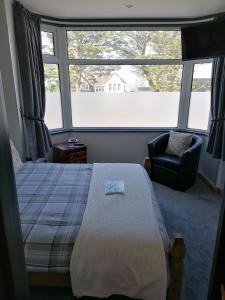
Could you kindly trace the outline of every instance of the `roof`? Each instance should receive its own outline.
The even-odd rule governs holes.
[[[110,74],[111,75],[99,77],[95,84],[96,85],[100,85],[98,86],[106,84],[107,80],[108,82],[110,78],[114,75],[115,75],[120,78],[121,82],[122,81],[125,85],[126,83],[120,75],[114,72]]]

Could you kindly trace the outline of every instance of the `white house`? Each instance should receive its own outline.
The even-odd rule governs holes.
[[[112,73],[112,74],[108,76],[100,77],[97,82],[93,85],[88,82],[87,80],[83,80],[82,83],[80,91],[90,92],[94,92],[92,91],[99,92],[114,92],[112,93],[118,92],[123,93],[121,92],[126,92],[126,83],[122,78],[121,76],[116,73]]]
[[[104,85],[102,85],[103,90],[106,92],[125,92],[126,90],[126,83],[117,73],[113,73],[104,81]],[[98,86],[96,85],[95,91],[100,91]]]

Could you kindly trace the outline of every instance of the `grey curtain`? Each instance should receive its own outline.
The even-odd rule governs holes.
[[[18,2],[14,2],[13,6],[14,16],[14,24],[16,41],[18,56],[22,94],[21,105],[21,111],[23,126],[25,155],[27,159],[36,160],[34,159],[45,157],[51,146],[51,141],[48,129],[44,123],[45,105],[44,73],[42,56],[41,41],[40,18],[26,9]]]
[[[211,113],[212,119],[210,128],[209,137],[207,148],[207,152],[211,153],[214,158],[221,159],[225,160],[225,57],[220,57],[215,59],[213,64],[212,81],[211,104]]]

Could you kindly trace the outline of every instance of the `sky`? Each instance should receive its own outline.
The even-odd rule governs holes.
[[[194,73],[194,78],[211,78],[212,68],[212,63],[204,63],[202,64],[195,64]]]

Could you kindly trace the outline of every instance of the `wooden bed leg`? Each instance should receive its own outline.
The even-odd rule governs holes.
[[[151,161],[149,157],[145,157],[144,161],[144,165],[143,163],[144,167],[149,175],[150,177],[151,169]]]
[[[181,294],[182,281],[185,251],[185,247],[184,240],[181,234],[176,233],[175,235],[174,233],[170,242],[170,274],[171,278],[170,287],[168,288],[167,299],[168,300],[180,300]]]

